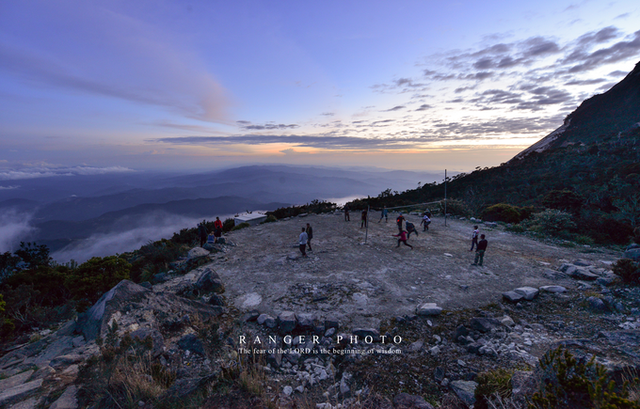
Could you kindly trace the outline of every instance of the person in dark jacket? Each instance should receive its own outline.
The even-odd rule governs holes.
[[[478,266],[482,266],[483,264],[483,259],[488,243],[488,242],[485,238],[485,234],[481,234],[480,237],[480,241],[478,242],[476,250],[474,263],[471,265]]]
[[[307,244],[309,251],[312,251],[311,244],[311,240],[313,237],[313,230],[309,223],[307,223],[306,226],[306,232],[308,237],[307,242]]]
[[[198,225],[198,231],[200,240],[200,244],[201,248],[207,241],[207,238],[208,234],[206,226],[206,222],[204,219],[203,222]]]
[[[416,229],[414,224],[408,221],[405,222],[407,233],[407,238],[410,238],[410,234],[414,232],[416,236],[418,236],[418,232]]]

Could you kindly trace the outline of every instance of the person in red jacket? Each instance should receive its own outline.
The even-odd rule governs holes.
[[[215,240],[214,238],[214,243],[217,242],[220,237],[221,237],[223,229],[223,224],[220,220],[219,217],[216,217],[216,219],[214,223],[214,234]]]
[[[407,243],[407,232],[404,230],[402,230],[399,234],[395,235],[392,236],[397,237],[399,237],[397,247],[399,247],[402,242],[405,246],[409,246],[412,250],[413,248],[414,247]]]

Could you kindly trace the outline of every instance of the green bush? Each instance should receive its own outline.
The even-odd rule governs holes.
[[[508,223],[519,223],[522,219],[521,213],[519,207],[510,205],[505,203],[501,203],[490,206],[483,211],[481,216],[483,220],[495,222],[496,221],[500,221]]]
[[[512,232],[518,233],[522,233],[526,231],[527,231],[526,227],[521,224],[513,224],[513,225],[506,227],[505,231],[506,230]]]
[[[124,259],[116,256],[110,256],[102,258],[95,257],[80,265],[77,269],[73,270],[65,282],[74,299],[79,300],[78,310],[84,310],[94,303],[107,291],[124,279],[130,279],[130,274],[131,264]]]
[[[578,235],[575,240],[577,244],[590,245],[594,244],[595,240],[592,238],[588,236],[582,235]]]
[[[272,214],[268,214],[268,215],[265,221],[260,224],[262,224],[276,222],[277,220],[277,218]]]
[[[246,222],[244,222],[237,225],[232,228],[232,231],[235,231],[240,230],[244,228],[250,227],[250,224]]]
[[[613,266],[613,272],[622,279],[623,282],[631,284],[640,284],[640,267],[637,262],[630,259],[623,258],[616,261],[616,262]]]
[[[547,209],[542,212],[535,213],[532,218],[528,223],[531,230],[541,233],[554,236],[561,236],[565,235],[576,227],[575,223],[573,222],[571,214],[554,209]]]
[[[446,202],[446,210],[447,214],[459,216],[469,217],[472,213],[468,206],[463,201],[454,199],[448,199]],[[437,205],[440,212],[444,214],[445,208],[445,200],[441,200]]]
[[[235,220],[231,218],[227,218],[223,223],[223,232],[226,232],[224,233],[231,231],[235,226]]]
[[[479,409],[489,409],[488,399],[492,397],[496,394],[502,398],[508,398],[511,396],[512,388],[511,384],[512,372],[502,368],[479,374],[476,380],[478,384],[475,390],[476,403],[474,404],[474,408]]]
[[[558,349],[547,352],[539,361],[540,386],[538,391],[533,394],[529,407],[533,409],[580,408],[614,409],[619,408],[640,409],[640,404],[629,400],[629,381],[619,385],[610,379],[604,366],[594,362],[595,356],[588,362],[582,359],[576,359],[570,352],[559,347]],[[636,378],[633,383],[639,383]]]
[[[567,212],[575,213],[579,211],[585,201],[584,197],[569,190],[553,190],[548,193],[545,196],[542,200],[542,204],[547,208],[559,210]]]

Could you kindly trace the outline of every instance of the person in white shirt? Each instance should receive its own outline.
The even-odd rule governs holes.
[[[424,226],[423,229],[425,232],[430,228],[428,227],[431,222],[431,221],[428,215],[425,213],[420,224]]]
[[[299,248],[301,252],[303,257],[307,257],[306,250],[306,248],[308,240],[308,235],[305,230],[306,230],[305,227],[302,227],[302,231],[299,237]]]

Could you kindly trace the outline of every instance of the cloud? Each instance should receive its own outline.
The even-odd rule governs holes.
[[[0,190],[12,190],[20,188],[19,184],[14,186],[12,185],[9,186],[0,186]]]
[[[287,124],[265,124],[263,125],[245,125],[241,127],[242,129],[249,130],[271,130],[290,129],[294,129],[299,127],[299,125],[293,124],[285,125]]]
[[[32,215],[12,209],[4,209],[0,214],[0,254],[9,251],[15,251],[18,247],[18,243],[33,234],[35,230],[30,224]]]
[[[431,105],[427,104],[423,104],[414,111],[424,111],[434,108]]]
[[[390,112],[397,111],[407,108],[403,105],[399,105],[389,109],[381,111],[382,112]]]
[[[49,177],[64,176],[93,175],[99,175],[111,173],[117,173],[136,172],[132,169],[120,166],[102,167],[77,166],[71,167],[61,167],[55,166],[42,165],[36,166],[23,167],[18,169],[4,170],[0,170],[0,180],[15,180],[39,178]]]
[[[578,48],[559,62],[564,65],[572,65],[565,72],[573,74],[592,70],[601,66],[621,61],[632,58],[636,58],[640,50],[640,30],[629,36],[627,41],[621,41],[614,44],[609,47],[602,48],[592,52],[588,52],[585,48]]]
[[[93,257],[102,257],[135,250],[149,242],[172,237],[173,233],[179,231],[187,226],[196,226],[203,218],[198,219],[160,213],[153,213],[136,219],[128,218],[118,221],[123,225],[130,227],[127,231],[93,235],[88,238],[72,244],[52,254],[52,258],[61,264],[73,260],[81,263]]]
[[[170,37],[167,30],[114,11],[103,5],[99,7],[92,3],[78,2],[52,3],[41,1],[37,7],[29,8],[29,17],[21,26],[15,25],[11,34],[27,40],[18,47],[7,44],[8,35],[0,28],[0,61],[0,70],[8,72],[26,83],[66,90],[70,93],[82,93],[102,97],[115,98],[141,104],[160,106],[190,118],[214,122],[227,122],[227,110],[230,104],[227,92],[182,43]],[[35,41],[30,32],[42,33]],[[18,15],[23,10],[17,8]]]

